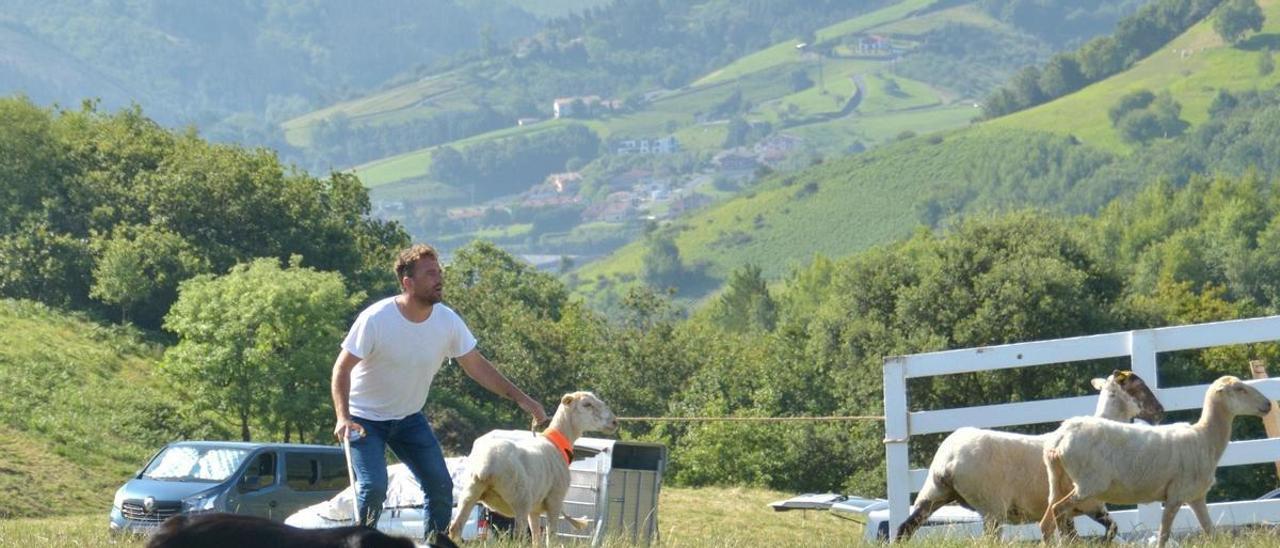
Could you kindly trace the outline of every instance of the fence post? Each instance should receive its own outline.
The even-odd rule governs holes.
[[[903,357],[887,357],[884,364],[884,401],[887,490],[890,514],[888,535],[890,540],[895,539],[898,527],[905,521],[909,508],[911,488],[909,476],[909,456],[908,449],[909,435],[905,364]]]
[[[1157,391],[1159,384],[1157,356],[1155,350],[1155,331],[1147,330],[1129,331],[1129,351],[1131,363],[1130,368],[1141,377],[1153,391]],[[1154,532],[1158,530],[1161,522],[1162,507],[1161,503],[1147,503],[1137,505],[1138,521],[1149,531]]]
[[[1279,412],[1274,405],[1268,413],[1263,419],[1264,428],[1268,438],[1275,438],[1280,437],[1280,410]],[[1249,362],[1252,378],[1255,379],[1265,379],[1269,377],[1265,362],[1262,360],[1252,360]],[[1276,461],[1277,478],[1280,479],[1280,461]]]

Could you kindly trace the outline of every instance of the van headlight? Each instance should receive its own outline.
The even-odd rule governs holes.
[[[113,503],[113,508],[118,510],[122,508],[122,505],[125,498],[125,489],[123,486],[117,490],[114,496]]]
[[[210,511],[214,509],[217,497],[217,493],[212,493],[193,496],[182,501],[183,507],[183,513],[192,513],[197,512]]]

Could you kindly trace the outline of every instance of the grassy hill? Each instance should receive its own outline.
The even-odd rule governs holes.
[[[189,420],[174,416],[152,371],[159,359],[161,348],[124,329],[108,326],[25,301],[0,300],[0,386],[4,386],[4,397],[0,399],[0,519],[93,512],[105,515],[115,489],[164,443],[184,429]]]
[[[74,107],[87,97],[78,95],[74,90],[81,89],[95,89],[95,96],[108,108],[119,108],[127,106],[134,93],[123,86],[119,82],[35,35],[30,30],[15,22],[0,17],[0,95],[21,93],[40,103],[58,102],[64,106]]]
[[[1183,117],[1194,130],[1206,121],[1209,100],[1220,90],[1268,89],[1280,82],[1280,75],[1259,76],[1256,68],[1259,44],[1270,44],[1280,32],[1280,0],[1261,0],[1267,20],[1262,32],[1246,40],[1240,47],[1227,47],[1212,31],[1210,22],[1201,22],[1129,70],[1037,108],[966,128],[924,136],[850,157],[836,159],[794,174],[775,176],[744,195],[684,219],[665,229],[675,242],[685,265],[715,280],[747,261],[759,265],[767,277],[779,278],[793,265],[809,262],[816,253],[838,257],[899,238],[938,219],[930,209],[953,213],[969,210],[964,204],[983,204],[981,209],[1034,206],[1080,212],[1102,205],[1112,195],[1152,181],[1159,173],[1143,173],[1139,163],[1129,164],[1129,177],[1100,196],[1078,196],[1091,190],[1073,187],[1081,180],[1113,168],[1136,148],[1121,142],[1105,113],[1121,94],[1140,88],[1169,93],[1183,104]],[[575,274],[580,293],[591,295],[636,283],[646,243],[637,240],[602,260],[584,265]],[[1140,151],[1143,157],[1155,156],[1163,145],[1159,141]],[[703,295],[705,284],[684,290],[687,296]],[[838,120],[827,125],[826,131],[847,131]],[[1186,58],[1175,50],[1194,50]],[[1178,165],[1181,170],[1205,169]]]
[[[962,126],[977,113],[971,107],[955,103],[958,94],[895,73],[890,56],[859,55],[844,44],[835,46],[833,56],[797,51],[795,39],[787,39],[738,59],[680,89],[656,93],[640,111],[584,121],[604,139],[614,136],[657,136],[674,133],[686,149],[710,152],[719,150],[725,134],[724,124],[698,123],[699,117],[737,92],[753,108],[743,117],[751,122],[766,121],[806,138],[820,152],[842,151],[853,143],[876,145],[890,140],[904,128],[927,132]],[[401,123],[448,111],[480,108],[476,102],[501,74],[501,68],[470,67],[437,75],[300,116],[282,124],[291,145],[307,147],[317,126],[338,120],[355,126]],[[937,0],[904,0],[870,13],[834,24],[814,32],[819,44],[840,44],[849,37],[884,33],[901,52],[914,48],[920,36],[945,25],[961,23],[996,33],[1017,33],[1014,29],[986,15],[973,3],[941,8]],[[432,155],[441,145],[464,148],[479,142],[533,134],[558,121],[549,121],[522,127],[512,127],[364,163],[352,168],[370,188],[405,181],[422,195],[433,183],[425,179]],[[800,70],[817,85],[797,92],[789,84],[790,75]],[[863,96],[850,117],[843,112],[860,84]],[[833,121],[844,118],[846,130],[832,130]]]
[[[1125,153],[1132,152],[1132,145],[1122,141],[1107,117],[1107,110],[1120,96],[1136,90],[1167,91],[1182,105],[1182,118],[1194,126],[1207,121],[1209,105],[1218,90],[1265,89],[1280,83],[1280,72],[1261,76],[1256,68],[1261,50],[1274,49],[1280,42],[1280,3],[1276,0],[1257,0],[1266,17],[1263,29],[1236,47],[1228,47],[1212,28],[1212,18],[1201,22],[1128,70],[1065,97],[991,122],[993,128],[1022,128],[1073,135],[1084,143],[1103,149]]]

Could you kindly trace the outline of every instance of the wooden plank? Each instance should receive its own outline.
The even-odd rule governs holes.
[[[1279,409],[1273,401],[1273,406],[1271,410],[1263,419],[1264,428],[1266,433],[1269,438],[1276,438],[1280,437],[1280,407]],[[1252,378],[1256,380],[1269,378],[1269,376],[1264,360],[1250,360],[1249,365]],[[1277,479],[1280,479],[1280,459],[1275,462],[1277,474]]]
[[[885,423],[886,481],[890,513],[889,526],[889,540],[896,538],[897,529],[906,518],[910,508],[909,443],[910,433],[908,423],[906,379],[903,362],[886,358],[883,370],[883,388]]]
[[[1096,407],[1097,395],[1067,398],[939,410],[914,412],[910,415],[910,430],[913,435],[948,432],[967,426],[985,428],[1054,422],[1059,422],[1071,417],[1091,415]]]
[[[1256,318],[1161,328],[1154,329],[1157,352],[1164,352],[1220,346],[1273,341],[1280,340],[1280,315]]]
[[[906,365],[906,376],[910,378],[993,370],[1128,356],[1128,332],[1121,332],[1064,339],[944,351],[887,358],[893,360],[902,360]]]

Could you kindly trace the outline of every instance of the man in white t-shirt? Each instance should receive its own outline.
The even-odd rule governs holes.
[[[539,423],[547,419],[544,407],[510,382],[476,349],[476,341],[461,317],[442,303],[443,277],[435,249],[419,243],[400,253],[394,267],[402,288],[402,293],[376,302],[360,313],[343,342],[333,370],[331,388],[337,419],[334,434],[340,438],[349,436],[357,485],[356,494],[361,524],[375,526],[385,499],[387,484],[385,449],[388,445],[416,476],[425,493],[428,519],[425,528],[429,540],[444,537],[452,511],[452,484],[439,443],[422,412],[434,376],[448,359],[454,358],[468,375],[494,394],[513,400]]]

